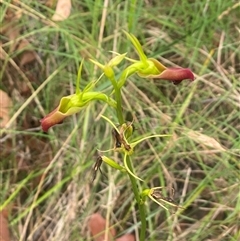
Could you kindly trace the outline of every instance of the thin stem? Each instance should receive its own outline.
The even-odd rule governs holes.
[[[121,125],[125,122],[124,121],[122,110],[122,104],[121,91],[118,87],[116,90],[115,88],[115,96],[117,104],[117,117],[120,125]]]
[[[137,68],[139,64],[140,63],[135,63],[131,65],[124,70],[121,75],[117,84],[118,84],[118,88],[121,89],[121,88],[125,83],[127,78],[133,74],[137,72]]]
[[[118,84],[115,78],[116,77],[111,77],[113,78],[109,78],[114,88],[115,95],[115,99],[117,103],[117,107],[116,109],[117,113],[117,117],[120,125],[121,125],[125,122],[124,121],[122,110],[122,103],[121,92],[121,88],[118,87]]]
[[[132,190],[133,190],[136,201],[137,201],[140,214],[141,227],[140,232],[140,241],[145,241],[146,231],[146,219],[145,208],[144,203],[141,202],[141,200],[139,192],[137,185],[136,180],[131,174],[128,174],[132,185]],[[127,156],[126,161],[128,166],[131,171],[132,173],[133,171],[133,169],[131,161],[129,156]]]
[[[76,82],[76,94],[79,94],[80,92],[80,86],[81,74],[84,60],[82,60],[78,71],[78,74]]]
[[[140,214],[141,227],[140,236],[140,241],[145,241],[146,231],[146,219],[145,208],[144,203],[141,202],[141,200],[137,184],[136,180],[128,171],[128,175],[131,182],[132,188],[136,201],[137,201]],[[116,89],[114,85],[115,92],[115,96],[117,104],[117,115],[119,123],[123,125],[124,121],[122,110],[121,87],[120,89],[117,85],[117,87]],[[131,173],[132,172],[133,174],[133,169],[130,157],[127,154],[126,158],[126,162],[128,167]]]

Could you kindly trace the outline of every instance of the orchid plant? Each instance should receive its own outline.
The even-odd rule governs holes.
[[[93,169],[94,171],[93,179],[95,179],[98,170],[103,162],[129,176],[134,194],[136,200],[139,208],[141,223],[140,241],[144,241],[145,239],[146,226],[145,203],[147,197],[154,201],[167,210],[165,204],[176,207],[179,207],[173,201],[173,199],[168,197],[164,197],[160,191],[163,187],[153,187],[140,192],[139,181],[144,181],[134,173],[132,163],[132,156],[135,146],[141,142],[149,138],[159,137],[163,137],[168,135],[153,135],[145,137],[134,142],[129,141],[134,129],[133,124],[125,121],[123,113],[121,90],[130,76],[136,74],[143,78],[158,80],[168,80],[175,84],[179,84],[182,80],[187,79],[192,81],[194,80],[194,76],[191,70],[187,68],[169,68],[165,66],[156,59],[147,57],[144,52],[141,45],[136,37],[133,35],[124,31],[124,32],[133,45],[140,58],[137,60],[128,58],[126,53],[123,54],[115,53],[117,55],[106,64],[101,64],[96,60],[90,59],[90,61],[101,69],[103,73],[98,80],[91,82],[82,90],[80,88],[81,73],[83,64],[83,61],[80,66],[77,81],[75,94],[63,97],[60,102],[57,108],[55,109],[41,120],[41,125],[44,132],[47,132],[50,127],[62,123],[66,117],[81,111],[84,108],[92,101],[103,101],[110,107],[115,109],[117,118],[119,123],[117,127],[107,116],[102,116],[113,128],[112,132],[114,140],[114,146],[110,151],[116,151],[122,153],[123,160],[123,164],[121,165],[107,156],[105,155],[99,155]],[[109,96],[102,92],[98,92],[93,90],[97,82],[101,80],[102,75],[105,75],[110,82],[113,88],[113,92]],[[130,61],[130,65],[121,71],[119,79],[115,77],[114,67],[120,64],[124,60]]]

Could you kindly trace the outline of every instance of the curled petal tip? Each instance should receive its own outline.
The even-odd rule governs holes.
[[[44,118],[40,120],[42,130],[44,131],[42,132],[48,132],[48,130],[50,127],[49,128],[47,124],[46,124],[44,120],[46,118]]]
[[[73,95],[66,96],[61,98],[59,105],[53,111],[48,114],[42,119],[40,121],[42,129],[45,132],[47,132],[49,128],[57,124],[61,124],[66,117],[74,114],[80,111],[81,109],[79,102],[79,98],[77,94],[73,94]],[[85,103],[81,104],[84,105],[85,105]]]
[[[66,115],[65,115],[59,111],[57,110],[59,109],[56,109],[47,115],[42,119],[40,121],[42,129],[44,132],[48,132],[48,129],[53,126],[57,124],[61,124],[66,117]]]
[[[174,84],[178,84],[182,82],[183,80],[187,79],[192,81],[194,80],[194,76],[192,71],[188,68],[174,67],[176,68],[168,68],[161,64],[158,60],[150,58],[148,62],[149,65],[147,69],[143,71],[141,68],[138,72],[138,73],[141,77],[148,78],[159,79],[172,81]],[[152,69],[151,63],[155,68],[155,70],[153,67]]]
[[[186,68],[167,68],[167,69],[162,72],[162,73],[157,76],[154,76],[154,78],[163,79],[165,79],[173,82],[174,84],[178,84],[182,82],[183,80],[188,79],[192,81],[194,81],[194,77],[193,73],[190,69]]]
[[[57,108],[44,117],[44,118],[40,120],[42,129],[45,132],[47,132],[49,128],[57,124],[58,124],[62,123],[65,118],[69,116],[77,113],[81,111],[90,101],[95,100],[99,100],[103,101],[116,108],[116,104],[115,101],[108,97],[107,95],[100,92],[93,92],[86,90],[88,91],[77,94],[70,95],[63,97],[62,98]]]

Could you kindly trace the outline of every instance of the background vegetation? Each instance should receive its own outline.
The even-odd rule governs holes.
[[[12,240],[47,240],[70,241],[91,240],[87,220],[92,213],[99,212],[116,227],[118,236],[128,232],[135,233],[138,237],[138,214],[128,177],[103,165],[102,170],[105,175],[98,174],[95,182],[91,183],[93,167],[98,149],[108,149],[112,146],[111,127],[98,117],[102,114],[114,119],[114,112],[101,103],[94,103],[77,115],[70,117],[62,124],[51,129],[48,134],[44,134],[39,127],[39,120],[57,106],[61,97],[74,92],[76,76],[80,61],[91,57],[102,63],[107,62],[113,55],[108,51],[128,52],[130,56],[137,57],[132,47],[121,30],[124,29],[134,34],[141,42],[147,55],[158,59],[167,67],[176,66],[189,67],[194,71],[196,79],[192,84],[185,80],[177,87],[166,81],[151,81],[134,76],[129,79],[123,91],[124,109],[128,121],[133,119],[136,129],[134,137],[142,136],[147,133],[172,134],[171,138],[154,139],[147,141],[136,149],[133,165],[138,176],[146,181],[143,187],[163,186],[175,188],[175,201],[186,208],[180,215],[172,215],[149,200],[147,203],[148,241],[175,240],[218,241],[236,241],[240,239],[239,229],[240,197],[239,187],[240,107],[239,5],[238,1],[205,0],[201,1],[181,0],[158,1],[150,0],[129,1],[73,0],[71,14],[66,20],[54,23],[51,19],[55,9],[55,1],[3,1],[1,3],[1,19],[3,27],[1,31],[1,89],[10,97],[12,104],[9,123],[1,127],[9,127],[1,134],[0,188],[1,208],[3,217],[8,219]],[[89,62],[85,60],[83,72],[83,85],[98,77],[100,72]],[[101,80],[97,86],[98,91],[105,89],[111,84],[106,80]],[[112,154],[116,161],[119,156]]]

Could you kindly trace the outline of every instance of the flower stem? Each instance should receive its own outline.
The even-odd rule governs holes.
[[[146,231],[146,219],[145,208],[144,203],[141,202],[141,200],[138,188],[136,179],[129,173],[128,174],[129,178],[131,182],[132,188],[134,195],[135,199],[137,202],[140,214],[141,227],[140,236],[140,241],[145,241]],[[124,121],[122,110],[122,109],[121,88],[117,88],[119,87],[113,89],[115,89],[115,96],[117,104],[117,117],[120,125],[121,125],[125,122]],[[126,158],[127,165],[130,171],[133,173],[133,167],[129,155],[127,155]]]
[[[115,96],[117,104],[117,117],[120,125],[122,125],[124,122],[124,120],[122,112],[122,104],[121,93],[120,89],[116,88],[118,89],[115,89]]]
[[[115,94],[115,98],[117,105],[116,112],[117,110],[117,117],[120,125],[121,125],[125,122],[124,121],[122,110],[122,103],[121,92],[121,88],[118,87],[118,84],[115,78],[116,77],[112,77],[108,79],[111,81],[111,82],[113,86]]]
[[[136,180],[130,173],[129,176],[132,186],[132,190],[133,190],[136,201],[137,201],[140,214],[141,227],[140,232],[140,241],[145,241],[146,231],[146,219],[145,208],[144,203],[141,202],[141,200],[139,192],[137,185]],[[129,169],[133,172],[133,169],[130,158],[128,155],[126,158]]]

